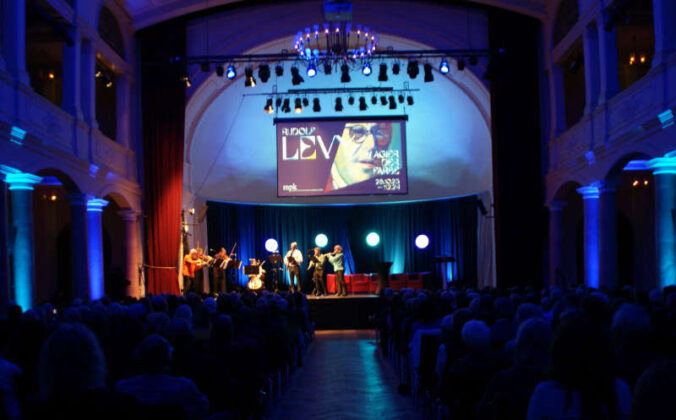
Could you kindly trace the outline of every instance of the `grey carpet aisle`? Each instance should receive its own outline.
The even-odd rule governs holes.
[[[411,398],[397,394],[398,377],[388,361],[381,357],[375,339],[375,331],[318,331],[305,358],[303,367],[295,372],[278,405],[273,410],[271,419],[278,420],[313,419],[323,420],[334,419],[373,419],[384,420],[420,418],[420,414],[415,412]]]

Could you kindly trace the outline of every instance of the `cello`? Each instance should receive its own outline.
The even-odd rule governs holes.
[[[256,259],[250,259],[251,264],[258,267],[258,274],[248,276],[250,279],[247,285],[248,290],[257,291],[261,290],[265,286],[263,281],[265,277],[266,270],[263,269],[263,263]]]

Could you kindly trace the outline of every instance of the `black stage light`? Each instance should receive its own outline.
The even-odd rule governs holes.
[[[392,67],[392,72],[394,75],[398,75],[400,71],[400,67],[399,63],[394,63]]]
[[[271,114],[274,112],[273,105],[272,106],[273,100],[270,98],[268,98],[265,105],[264,110],[266,113]]]
[[[307,98],[303,98],[302,102],[304,107],[308,107],[309,105],[309,100]]]
[[[354,97],[350,96],[348,99],[349,106],[350,105],[354,105],[355,101]]]
[[[419,69],[417,60],[413,60],[408,62],[407,71],[407,73],[411,79],[415,79],[419,73]]]
[[[258,74],[259,78],[263,83],[267,83],[271,75],[269,65],[265,64],[263,64],[259,66]]]
[[[290,111],[290,99],[286,98],[283,103],[282,110],[285,113],[289,113]]]
[[[204,62],[200,64],[201,68],[201,71],[204,72],[210,72],[210,64],[208,62]]]
[[[374,95],[373,97],[372,95],[371,102],[374,106],[375,105],[377,104],[378,100],[376,96]]]
[[[395,96],[389,96],[389,109],[396,109],[397,105],[396,106],[396,101],[394,97]]]
[[[348,65],[344,64],[341,67],[341,83],[348,83],[352,80],[351,79],[349,72],[349,68]]]
[[[367,105],[364,97],[360,97],[359,100],[359,108],[361,111],[365,111],[367,109]]]
[[[388,81],[387,68],[387,64],[383,63],[381,63],[379,67],[379,72],[378,81],[385,82],[383,81]]]
[[[216,75],[219,77],[223,77],[225,71],[222,65],[217,65],[216,68]]]
[[[313,101],[313,111],[316,112],[320,112],[321,110],[320,103],[318,98],[314,98]]]
[[[468,61],[469,65],[474,66],[478,64],[478,58],[475,56],[470,56],[468,59]]]
[[[294,66],[295,67],[291,67],[292,80],[292,84],[294,85],[298,85],[304,82],[304,79],[300,76],[298,68]]]
[[[278,97],[277,99],[276,97],[275,106],[278,110],[279,109],[282,103],[282,99]]]
[[[387,98],[385,96],[381,96],[380,98],[381,104],[382,105],[384,106],[387,105]]]
[[[337,97],[335,103],[335,111],[340,112],[344,109],[343,108],[342,101],[340,97]]]
[[[256,85],[256,80],[253,76],[253,70],[251,67],[247,67],[246,69],[245,67],[245,79],[244,83],[245,87],[255,87]]]
[[[324,72],[326,75],[330,75],[332,72],[332,65],[329,63],[325,63],[323,66]]]
[[[405,98],[404,97],[401,93],[397,98],[399,103],[404,103]]]
[[[465,62],[463,58],[457,60],[457,67],[458,71],[463,71],[465,67]]]
[[[414,103],[413,97],[412,96],[408,96],[407,99],[407,103],[412,106]]]
[[[432,72],[432,68],[431,64],[425,62],[424,67],[424,82],[428,83],[433,81],[434,79]]]
[[[298,114],[302,112],[303,108],[301,104],[301,100],[300,98],[296,98],[295,101],[295,105],[294,112]]]
[[[275,72],[276,76],[280,77],[283,76],[284,70],[283,66],[278,64],[278,65],[275,66]]]

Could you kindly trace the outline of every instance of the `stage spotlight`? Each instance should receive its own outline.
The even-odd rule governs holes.
[[[445,59],[444,58],[441,62],[439,70],[442,74],[446,74],[449,72],[449,68],[448,61]]]
[[[392,72],[394,75],[398,75],[400,72],[400,65],[397,61],[397,63],[394,63],[392,67]]]
[[[295,67],[291,67],[292,80],[292,84],[294,85],[298,85],[304,82],[304,79],[300,76],[298,68],[294,66]]]
[[[408,105],[412,106],[414,103],[413,97],[408,95],[407,100]]]
[[[200,65],[202,73],[203,72],[210,72],[210,64],[208,62],[204,62]]]
[[[300,98],[296,98],[295,101],[295,105],[294,112],[297,114],[301,113],[303,109]]]
[[[289,98],[285,98],[282,107],[282,111],[285,113],[289,113],[290,111],[290,100]]]
[[[417,60],[413,60],[408,62],[407,71],[407,73],[411,79],[415,79],[419,73],[419,69]]]
[[[474,56],[470,56],[468,59],[468,61],[469,65],[474,66],[478,64],[478,57]]]
[[[366,237],[366,242],[369,246],[374,247],[378,245],[380,241],[380,236],[375,232],[370,232]]]
[[[308,107],[309,106],[309,102],[308,98],[303,98],[302,102],[304,107]]]
[[[256,80],[253,76],[253,70],[251,67],[247,67],[246,69],[245,67],[245,79],[244,86],[247,87],[255,87],[256,85]]]
[[[315,76],[316,76],[317,72],[315,64],[311,63],[310,63],[306,71],[307,76],[311,78]]]
[[[258,74],[259,78],[263,83],[267,83],[270,77],[270,70],[269,65],[265,64],[263,64],[259,66]]]
[[[428,83],[433,81],[434,79],[432,72],[432,68],[431,64],[425,62],[424,67],[424,82]]]
[[[313,101],[313,111],[316,112],[320,112],[321,110],[320,103],[318,98],[314,98]]]
[[[354,105],[355,101],[354,97],[350,96],[348,99],[348,102],[350,106]]]
[[[264,108],[264,111],[269,114],[272,114],[274,111],[272,103],[273,103],[272,99],[270,97],[268,100],[267,98],[266,104]]]
[[[458,71],[463,71],[465,67],[465,61],[462,59],[458,59],[457,63],[457,67]]]
[[[351,78],[349,74],[349,68],[346,63],[341,66],[341,83],[349,83],[351,80]]]
[[[278,243],[275,239],[271,238],[266,240],[265,244],[265,248],[268,252],[272,253],[278,251]]]
[[[396,101],[394,97],[395,96],[389,96],[389,109],[391,109],[392,110],[397,108]]]
[[[327,235],[321,233],[315,236],[315,244],[316,246],[321,248],[325,247],[328,243],[328,239]]]
[[[418,249],[425,249],[429,245],[430,241],[428,236],[424,234],[419,234],[415,239],[415,244]]]
[[[401,94],[397,96],[399,97],[397,98],[399,103],[403,104],[405,99],[403,95]]]
[[[339,97],[337,97],[335,103],[335,111],[340,112],[343,110],[342,99]]]
[[[324,71],[324,72],[326,75],[330,75],[332,72],[332,65],[329,63],[325,63],[323,67]]]
[[[367,105],[364,97],[360,97],[359,100],[359,108],[361,111],[365,111],[367,109]]]
[[[374,95],[373,97],[372,95],[371,102],[374,106],[375,105],[378,103],[378,100],[376,96]]]
[[[183,81],[185,85],[185,87],[190,88],[192,85],[191,81],[189,77],[190,76],[184,75],[181,77],[181,81]]]
[[[382,106],[386,106],[388,102],[387,103],[387,98],[385,96],[381,96],[380,99],[381,104]]]
[[[372,73],[372,70],[370,64],[367,62],[363,64],[362,71],[363,75],[368,76]]]
[[[381,63],[379,67],[379,72],[378,81],[385,82],[383,81],[388,81],[387,68],[387,64],[383,63]]]
[[[284,70],[283,66],[278,64],[278,65],[275,66],[275,73],[277,77],[279,77],[283,76]]]
[[[229,79],[234,79],[236,76],[237,75],[235,67],[233,65],[229,65],[226,72],[226,77]]]
[[[222,65],[217,65],[216,68],[216,75],[219,77],[223,77],[225,71]]]

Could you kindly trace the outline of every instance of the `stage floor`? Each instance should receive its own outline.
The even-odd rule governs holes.
[[[310,316],[311,321],[315,323],[315,329],[320,330],[347,330],[372,329],[376,326],[371,318],[378,313],[379,305],[379,300],[377,296],[368,294],[355,294],[342,297],[334,296],[319,297],[315,296],[307,296]]]

